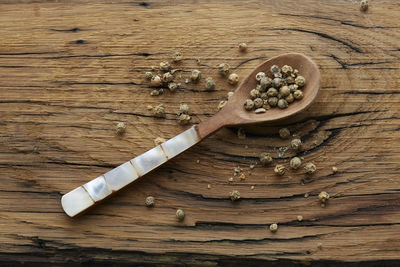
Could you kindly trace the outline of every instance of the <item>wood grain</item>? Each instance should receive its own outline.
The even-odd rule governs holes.
[[[70,1],[1,1],[0,10],[0,261],[9,264],[39,264],[50,261],[54,264],[90,263],[143,264],[265,264],[344,263],[366,261],[370,266],[385,261],[394,265],[400,258],[400,190],[399,142],[400,138],[400,64],[399,5],[397,1],[372,1],[368,13],[360,13],[357,1],[278,1],[268,0],[263,2],[215,1],[166,2],[162,1],[139,2],[135,1],[100,2]],[[218,103],[234,88],[218,75],[215,65],[227,61],[242,78],[264,60],[284,52],[299,52],[310,56],[320,67],[322,78],[321,93],[307,114],[289,127],[300,134],[305,144],[299,155],[319,166],[314,179],[306,179],[302,172],[288,174],[282,178],[274,176],[272,167],[256,167],[246,180],[228,184],[235,166],[240,166],[247,172],[260,153],[266,151],[273,153],[276,162],[287,164],[292,152],[278,158],[277,149],[288,142],[278,138],[276,125],[248,131],[246,139],[237,139],[236,129],[224,129],[77,219],[70,219],[61,211],[60,200],[62,194],[151,148],[155,137],[169,138],[188,128],[177,124],[175,115],[181,102],[189,104],[193,113],[193,123],[198,123],[215,113]],[[168,92],[153,98],[142,73],[163,60],[169,60],[174,51],[181,51],[186,58],[181,66],[185,78],[194,67],[216,79],[216,91],[205,90],[202,84],[188,84],[173,94]],[[145,106],[165,103],[167,119],[156,119]],[[319,207],[317,196],[323,189],[332,195],[326,208]],[[127,132],[123,138],[115,137],[114,128],[118,121],[127,122]],[[241,191],[242,198],[237,204],[228,200],[229,192],[234,189]],[[156,197],[156,207],[147,210],[143,201],[148,194]],[[188,216],[181,224],[175,220],[176,208],[183,208]],[[249,46],[248,53],[240,53],[236,45],[246,41]],[[279,223],[278,233],[268,232],[269,223]],[[297,214],[305,217],[301,223],[296,220]],[[333,175],[331,166],[337,166],[339,171]]]

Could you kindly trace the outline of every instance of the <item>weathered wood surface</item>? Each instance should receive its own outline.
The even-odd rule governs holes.
[[[3,1],[0,5],[0,259],[3,263],[39,263],[49,261],[59,264],[76,262],[119,263],[206,263],[275,262],[289,264],[293,261],[342,262],[400,260],[400,168],[399,164],[400,118],[400,6],[398,1],[372,1],[368,13],[361,13],[356,1],[271,1],[261,2],[198,1],[175,3],[156,1],[147,2],[119,1],[114,3],[51,1]],[[275,133],[249,134],[245,140],[238,139],[234,129],[224,129],[169,163],[77,219],[69,219],[61,210],[60,199],[63,194],[152,147],[155,137],[172,137],[188,127],[177,126],[175,114],[181,102],[189,103],[196,124],[215,113],[217,105],[233,87],[217,75],[214,65],[227,61],[242,78],[266,58],[289,51],[300,52],[312,57],[320,67],[322,76],[322,93],[300,124],[304,148],[300,154],[308,161],[314,161],[319,169],[315,179],[305,181],[302,173],[290,173],[283,178],[274,177],[272,168],[255,167],[252,175],[231,185],[227,180],[238,165],[248,171],[249,164],[256,162],[259,152],[271,151],[277,159],[276,149],[288,143],[279,139]],[[204,91],[203,82],[197,85],[189,84],[174,94],[168,92],[158,97],[151,97],[142,73],[161,61],[170,59],[173,52],[179,50],[185,55],[182,69],[200,68],[204,77],[211,76],[217,80],[216,91]],[[167,119],[155,119],[145,106],[166,103]],[[127,122],[127,133],[122,139],[115,136],[114,128],[117,121]],[[332,195],[326,208],[319,207],[317,196],[323,189]],[[234,188],[243,194],[240,202],[232,204],[227,195]],[[156,207],[149,209],[143,205],[146,195],[156,196]],[[175,219],[176,208],[183,208],[188,216],[179,224]],[[279,230],[274,235],[266,229],[271,222],[279,222]],[[239,53],[237,46],[241,41],[249,44],[248,53]],[[293,153],[286,153],[281,162],[286,162]],[[338,166],[338,174],[332,174],[331,166]],[[305,217],[301,223],[296,220],[297,214]]]

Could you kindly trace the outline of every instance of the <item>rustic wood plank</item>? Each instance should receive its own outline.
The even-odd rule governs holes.
[[[115,3],[83,1],[3,1],[0,5],[0,167],[0,261],[8,264],[29,263],[33,265],[49,261],[55,264],[79,263],[214,264],[289,264],[312,261],[318,264],[369,261],[370,266],[379,263],[395,264],[399,259],[400,245],[396,234],[400,231],[400,189],[399,146],[400,136],[399,21],[400,7],[396,1],[373,1],[367,13],[360,12],[356,1],[301,1],[268,1],[261,2],[209,1],[180,2],[176,5],[161,1],[119,1]],[[265,59],[288,51],[301,52],[313,58],[321,68],[322,90],[316,102],[305,115],[289,126],[300,133],[305,144],[300,154],[307,161],[314,161],[319,169],[315,179],[308,179],[301,173],[290,173],[283,178],[274,177],[272,168],[257,167],[245,181],[228,183],[234,167],[241,166],[247,172],[262,151],[271,151],[278,162],[287,162],[294,153],[288,152],[279,160],[276,150],[288,142],[278,139],[277,125],[246,129],[247,139],[237,139],[236,129],[224,129],[77,219],[70,219],[62,211],[60,201],[61,195],[152,147],[155,137],[169,138],[188,128],[177,124],[175,115],[181,102],[189,103],[193,114],[193,123],[198,123],[215,113],[217,105],[233,88],[216,73],[215,65],[227,61],[242,78]],[[177,49],[184,54],[183,78],[195,67],[217,80],[216,91],[208,91],[200,84],[185,84],[178,92],[152,97],[142,73],[170,57]],[[146,106],[165,103],[167,119],[155,119]],[[128,126],[124,138],[115,137],[114,128],[117,121],[125,121]],[[326,208],[319,207],[317,196],[324,189],[332,195]],[[243,200],[232,204],[227,195],[232,189],[240,190]],[[188,216],[181,224],[174,219],[176,208],[183,208]],[[156,196],[156,207],[149,209],[143,205],[146,195]],[[236,47],[241,41],[249,44],[248,53],[240,53]],[[279,230],[274,235],[268,231],[268,224],[279,222]],[[297,214],[305,217],[301,223],[296,220]],[[339,171],[333,175],[331,166],[337,166]]]

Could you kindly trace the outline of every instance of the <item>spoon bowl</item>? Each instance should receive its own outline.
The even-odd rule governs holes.
[[[247,124],[256,124],[273,122],[286,119],[308,108],[317,97],[320,87],[320,73],[316,64],[308,57],[299,53],[286,53],[269,59],[265,61],[253,70],[241,83],[230,98],[225,106],[215,115],[208,120],[199,124],[199,130],[201,137],[205,137],[215,131],[215,127],[232,126]],[[301,75],[306,78],[306,83],[303,89],[303,98],[290,104],[286,109],[281,109],[277,107],[269,109],[264,113],[257,114],[251,111],[245,110],[243,105],[246,100],[250,98],[250,91],[256,87],[257,83],[255,77],[258,72],[262,72],[269,73],[271,65],[277,65],[281,67],[284,65],[289,65],[298,70]]]

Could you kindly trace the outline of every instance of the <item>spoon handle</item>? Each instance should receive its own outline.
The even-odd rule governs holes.
[[[203,139],[204,135],[202,136],[198,126],[194,126],[165,142],[121,165],[75,189],[62,196],[61,201],[62,206],[65,212],[68,216],[73,217],[81,213],[105,198],[110,196],[114,193],[163,164],[169,160],[196,144]],[[204,130],[203,122],[200,128]]]

